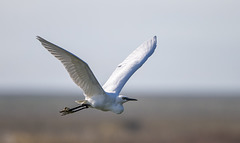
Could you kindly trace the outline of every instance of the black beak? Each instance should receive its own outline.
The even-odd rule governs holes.
[[[125,97],[127,98],[124,98],[128,101],[137,101],[137,99]]]

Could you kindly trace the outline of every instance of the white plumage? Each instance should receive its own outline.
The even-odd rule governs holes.
[[[128,101],[136,101],[136,99],[129,98],[125,96],[119,94],[125,84],[135,71],[141,67],[145,62],[153,53],[157,45],[157,37],[155,36],[151,39],[147,41],[142,44],[136,49],[121,63],[117,67],[105,84],[102,87],[97,80],[87,63],[73,54],[54,44],[49,42],[41,37],[37,36],[37,38],[48,51],[58,59],[62,62],[72,79],[84,92],[85,100],[77,102],[82,105],[72,108],[65,107],[64,110],[60,111],[63,115],[76,112],[83,109],[90,107],[102,110],[103,111],[111,111],[118,114],[122,113],[124,109],[122,104]]]

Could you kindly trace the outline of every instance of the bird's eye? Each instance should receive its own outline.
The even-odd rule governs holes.
[[[127,97],[122,97],[123,100],[127,100]]]

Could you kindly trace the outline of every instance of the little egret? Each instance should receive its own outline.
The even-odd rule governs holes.
[[[119,94],[121,90],[130,77],[134,74],[134,72],[140,68],[153,53],[157,45],[157,37],[155,36],[142,44],[136,49],[121,63],[117,67],[105,84],[102,87],[97,80],[87,63],[73,54],[54,44],[38,36],[36,37],[46,49],[53,55],[60,60],[68,72],[73,81],[82,89],[86,100],[80,101],[75,101],[81,105],[76,107],[72,108],[65,107],[65,108],[59,112],[64,115],[76,112],[90,107],[98,109],[104,111],[111,111],[117,114],[121,114],[124,110],[123,103],[130,101],[137,101],[137,99],[130,98]]]

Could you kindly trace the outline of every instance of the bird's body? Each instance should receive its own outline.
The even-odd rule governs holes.
[[[84,92],[85,100],[76,102],[80,104],[80,106],[71,109],[66,107],[65,109],[60,112],[64,114],[63,115],[76,112],[83,109],[90,107],[98,109],[104,111],[111,111],[118,114],[122,113],[124,109],[123,104],[128,101],[136,101],[136,99],[129,98],[125,96],[119,94],[124,85],[137,69],[139,69],[152,54],[156,47],[157,39],[155,35],[151,40],[145,42],[141,45],[135,50],[121,63],[118,66],[107,81],[102,87],[99,83],[89,67],[87,63],[71,53],[58,46],[53,44],[38,36],[36,37],[48,51],[61,61],[64,66],[75,83],[82,88],[83,92]]]
[[[117,102],[117,96],[112,94],[107,94],[107,93],[103,95],[97,95],[90,98],[86,97],[85,100],[86,101],[91,105],[91,107],[104,111],[111,111],[115,113],[119,114],[123,112],[123,107],[121,103],[119,102]]]

